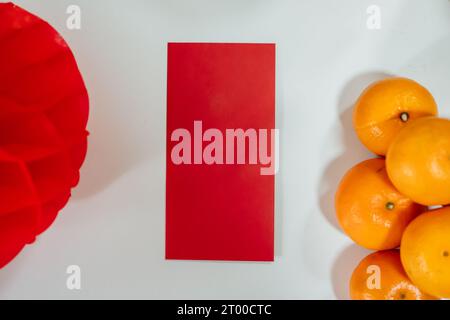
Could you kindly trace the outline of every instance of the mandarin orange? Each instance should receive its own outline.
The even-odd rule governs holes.
[[[349,170],[340,183],[335,198],[335,204],[338,221],[346,234],[358,244],[368,249],[379,250],[393,249],[399,246],[403,231],[410,222],[425,209],[397,191],[388,178],[385,168],[385,161],[381,159],[371,159],[362,162]]]
[[[389,78],[374,83],[367,88],[361,95],[355,104],[353,116],[353,124],[357,134],[362,143],[371,151],[379,155],[385,155],[390,145],[399,132],[403,128],[410,122],[415,119],[426,116],[435,116],[438,112],[436,103],[430,92],[425,88],[416,82],[412,80],[404,78]]]
[[[373,253],[363,259],[353,272],[350,282],[350,297],[354,300],[434,300],[435,298],[425,293],[410,281],[402,266],[399,251],[397,250],[389,250],[387,251],[381,251]]]

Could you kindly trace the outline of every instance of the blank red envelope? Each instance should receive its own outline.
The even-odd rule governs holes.
[[[172,133],[179,128],[186,128],[192,135],[192,141],[199,138],[194,136],[194,121],[201,121],[203,132],[210,128],[216,128],[225,134],[226,129],[275,129],[275,44],[172,43],[168,43],[167,130],[166,215],[166,259],[203,260],[269,261],[274,260],[274,175],[261,175],[261,165],[250,164],[248,160],[245,164],[193,164],[176,164],[171,157],[173,148],[178,142],[171,139]],[[205,146],[208,142],[201,142],[201,147]],[[192,160],[195,152],[192,147]]]

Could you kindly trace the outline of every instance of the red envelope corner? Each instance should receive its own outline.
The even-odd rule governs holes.
[[[261,175],[261,163],[250,163],[250,141],[244,162],[238,163],[237,146],[228,150],[225,145],[227,129],[255,129],[259,134],[261,129],[275,129],[275,44],[172,43],[168,43],[167,134],[166,210],[166,259],[258,261],[274,261],[274,175]],[[206,163],[204,149],[213,139],[204,142],[204,133],[209,129],[214,129],[216,134],[222,133],[224,145],[222,155],[217,148],[213,153],[216,163]],[[190,139],[183,140],[183,146],[190,142],[191,150],[179,151],[181,139],[177,132],[191,135]],[[226,163],[227,156],[234,150],[234,163]],[[223,159],[223,164],[217,159]],[[221,140],[216,136],[215,141]]]

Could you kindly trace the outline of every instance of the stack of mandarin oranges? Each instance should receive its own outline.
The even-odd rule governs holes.
[[[422,300],[450,298],[450,205],[450,166],[450,120],[439,118],[436,102],[428,90],[413,80],[402,78],[389,78],[372,84],[360,96],[354,107],[353,126],[361,142],[374,154],[374,158],[363,161],[349,170],[342,179],[336,192],[335,203],[337,218],[344,232],[358,245],[376,251],[363,259],[353,272],[350,282],[350,295],[352,299],[363,300]]]

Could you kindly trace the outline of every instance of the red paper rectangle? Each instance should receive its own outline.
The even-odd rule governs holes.
[[[213,128],[223,133],[223,160],[227,154],[225,145],[227,129],[275,129],[275,44],[169,43],[168,49],[167,140],[166,219],[166,259],[272,261],[274,257],[274,175],[261,175],[261,164],[251,164],[247,153],[244,164],[206,163],[195,144],[203,149],[209,143],[199,139],[206,130]],[[173,159],[174,149],[181,140],[173,141],[173,136],[177,129],[186,129],[191,135],[191,154],[179,152],[182,157],[191,158],[191,163],[175,163]],[[194,129],[194,121],[201,122],[201,131]],[[215,157],[219,154],[216,148]]]

